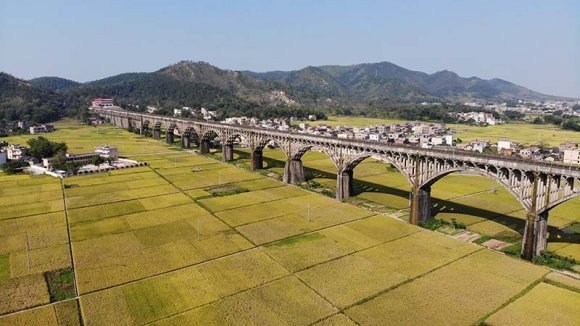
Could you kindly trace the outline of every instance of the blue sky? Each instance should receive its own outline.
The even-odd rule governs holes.
[[[313,1],[290,0],[248,1],[109,1],[20,0],[16,1],[0,1],[0,70],[25,79],[47,75],[56,75],[80,81],[92,80],[130,71],[153,71],[180,60],[203,60],[222,68],[260,71],[297,69],[310,65],[338,64],[389,61],[409,69],[431,73],[445,69],[452,70],[465,77],[502,78],[541,92],[557,95],[580,97],[580,1],[503,0],[433,1]]]

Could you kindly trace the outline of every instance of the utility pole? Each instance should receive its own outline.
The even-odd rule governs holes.
[[[200,229],[201,221],[199,216],[198,215],[197,222],[197,239],[199,242],[200,238]]]
[[[30,259],[29,252],[30,248],[29,247],[29,239],[27,231],[26,234],[26,247],[27,265],[27,273],[31,272],[30,271]]]

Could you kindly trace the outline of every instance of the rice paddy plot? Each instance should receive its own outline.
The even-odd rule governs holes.
[[[195,324],[205,325],[210,324],[227,324],[232,325],[245,324],[268,325],[310,324],[336,313],[336,309],[293,276],[284,278],[223,299],[209,305],[200,307],[170,318],[159,321],[156,325]]]
[[[269,282],[288,275],[288,272],[260,250],[252,250],[197,266],[183,269],[152,278],[87,295],[81,298],[81,303],[88,323],[103,324],[108,321],[123,320],[136,324],[151,322],[197,307]]]
[[[250,243],[230,228],[194,204],[189,204],[169,208],[162,211],[150,211],[132,214],[121,218],[115,218],[102,220],[104,224],[91,225],[78,229],[74,225],[71,234],[75,240],[78,235],[89,237],[100,233],[100,236],[72,243],[80,292],[85,293],[161,273],[237,252],[251,247]]]
[[[166,178],[173,184],[183,190],[189,190],[199,188],[203,188],[230,183],[259,179],[261,177],[255,174],[249,173],[240,169],[230,166],[223,167],[225,168],[210,170],[204,170],[200,172],[190,172],[172,175],[166,175]],[[162,171],[159,172],[165,176]]]
[[[147,170],[137,171],[129,169],[121,170],[133,173],[115,174],[116,170],[105,173],[101,173],[89,175],[71,177],[64,179],[64,184],[68,186],[75,187],[97,186],[105,184],[113,184],[127,182],[133,182],[159,178],[158,175],[153,172],[148,167]]]
[[[517,261],[505,256],[496,254],[486,250],[481,250],[468,256],[455,261],[450,264],[362,303],[347,310],[345,314],[360,324],[375,324],[379,321],[386,324],[419,324],[442,325],[460,325],[473,324],[502,305],[541,278],[547,273],[546,269],[525,262]],[[468,301],[472,304],[459,304]]]
[[[561,288],[545,283],[540,283],[531,290],[531,291],[499,311],[486,320],[486,323],[492,325],[576,325],[580,319],[580,293]]]
[[[83,194],[83,196],[67,197],[67,206],[71,209],[115,202],[132,200],[175,193],[179,191],[174,187],[168,184],[166,185],[154,186],[130,190],[117,191],[109,192],[105,191],[105,192],[88,191]]]
[[[447,239],[428,231],[424,231],[368,249],[357,252],[351,255],[327,262],[302,271],[297,274],[303,281],[338,307],[344,308],[361,301],[396,285],[421,275],[479,249],[475,245],[451,239]],[[424,257],[419,259],[409,257]]]
[[[43,274],[35,274],[11,279],[7,281],[0,282],[0,293],[2,294],[0,297],[0,314],[4,314],[51,302],[47,286]]]
[[[274,217],[263,219],[254,223],[245,224],[236,227],[236,230],[256,244],[262,244],[308,232],[352,221],[371,216],[372,212],[360,209],[350,205],[335,202],[331,204],[308,208],[308,203],[305,208],[304,200],[307,200],[307,196],[292,198],[297,201],[302,199],[302,203],[294,202],[292,206],[283,209],[288,210],[292,209],[293,212],[288,212],[281,214],[278,211]],[[222,212],[230,214],[233,210]],[[309,205],[313,205],[312,200]]]
[[[431,195],[434,197],[441,199],[448,199],[477,193],[486,191],[493,192],[494,190],[505,189],[493,179],[474,174],[464,174],[456,173],[446,176],[438,181],[432,186]]]
[[[382,216],[374,216],[360,220],[315,232],[297,236],[269,244],[265,247],[269,255],[293,272],[305,269],[315,265],[396,239],[421,230],[420,228]]]
[[[217,212],[231,209],[239,207],[253,205],[265,202],[299,196],[307,195],[307,192],[291,186],[281,186],[283,187],[272,188],[265,190],[260,190],[248,192],[222,197],[218,197],[201,200],[201,202],[206,207],[213,212]]]
[[[0,208],[0,220],[41,214],[46,213],[62,211],[64,210],[64,204],[62,198],[57,200],[53,200],[47,201],[13,205],[11,206],[5,206]]]
[[[66,300],[68,301],[59,302],[55,304],[32,309],[6,316],[0,317],[0,326],[25,325],[35,325],[58,326],[66,325],[71,326],[81,325],[79,317],[78,304],[76,300]]]

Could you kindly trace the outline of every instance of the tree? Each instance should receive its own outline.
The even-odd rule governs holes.
[[[103,157],[99,156],[96,156],[91,159],[91,164],[98,166],[106,161]]]
[[[66,170],[66,163],[67,159],[65,153],[61,151],[62,152],[59,152],[52,158],[51,163],[52,168],[58,170]]]
[[[20,169],[26,165],[26,163],[22,161],[8,161],[8,162],[2,165],[1,168],[4,173],[8,175],[14,174],[18,172]]]
[[[41,136],[36,138],[32,138],[27,141],[29,148],[28,153],[33,157],[39,160],[43,158],[47,158],[52,157],[57,153],[66,153],[68,148],[65,142],[60,142],[62,143],[51,142],[47,139]]]
[[[75,162],[65,163],[65,171],[70,174],[76,174],[82,165],[81,163]]]

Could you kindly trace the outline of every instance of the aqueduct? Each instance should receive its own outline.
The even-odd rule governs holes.
[[[355,167],[368,157],[376,157],[390,163],[405,175],[411,186],[410,201],[410,222],[416,224],[431,218],[431,202],[430,189],[433,184],[448,174],[461,171],[471,171],[493,178],[509,190],[527,212],[527,217],[523,240],[522,257],[531,259],[547,248],[547,224],[548,212],[558,205],[580,195],[580,167],[500,156],[481,155],[471,152],[437,149],[424,149],[405,145],[342,139],[291,132],[284,132],[267,129],[211,122],[205,122],[119,110],[96,108],[96,112],[119,127],[138,130],[142,134],[150,133],[158,140],[164,127],[167,143],[173,143],[175,135],[180,135],[182,147],[189,148],[192,140],[199,142],[200,153],[209,153],[211,141],[216,136],[222,142],[223,161],[233,161],[233,151],[235,139],[242,139],[251,149],[252,170],[263,168],[263,149],[270,142],[277,143],[286,155],[284,182],[293,184],[305,181],[304,169],[301,158],[306,152],[314,148],[327,154],[337,168],[337,181],[336,198],[341,201],[349,197],[353,188],[353,174]]]

